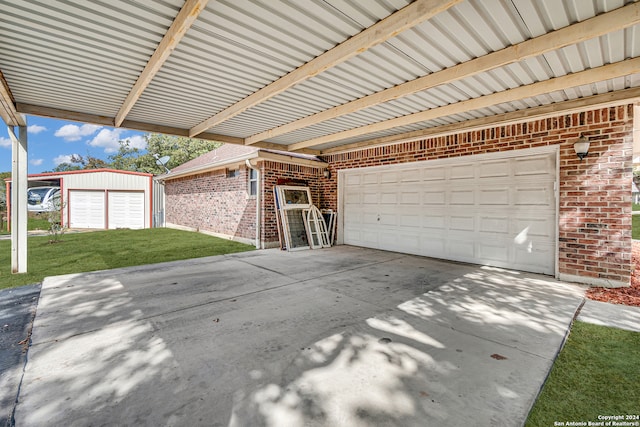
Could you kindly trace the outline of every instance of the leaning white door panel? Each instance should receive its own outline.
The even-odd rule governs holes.
[[[535,154],[519,153],[501,153],[437,161],[347,170],[343,172],[342,190],[343,228],[344,243],[354,245],[549,274],[555,273],[556,217],[555,183],[556,179],[556,151],[536,151]]]
[[[101,229],[105,229],[105,191],[74,190],[69,190],[69,226],[72,228],[80,228]]]

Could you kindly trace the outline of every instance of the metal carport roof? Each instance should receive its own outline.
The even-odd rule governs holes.
[[[90,123],[194,137],[316,155],[421,138],[605,105],[633,102],[640,98],[640,3],[630,0],[159,0],[0,0],[0,117],[8,124],[14,145],[14,180],[21,195],[20,183],[26,180],[26,167],[15,167],[26,162],[26,125],[23,113]],[[26,254],[26,219],[22,219],[23,236],[13,239],[12,251]],[[19,125],[18,137],[12,130]]]
[[[22,113],[212,139],[228,142],[320,154],[372,143],[390,142],[407,137],[496,122],[507,112],[511,118],[522,116],[613,102],[627,102],[640,96],[640,3],[622,0],[327,0],[283,1],[269,0],[164,0],[160,1],[0,0],[0,70],[2,74],[2,117],[8,125],[18,125],[17,113]]]

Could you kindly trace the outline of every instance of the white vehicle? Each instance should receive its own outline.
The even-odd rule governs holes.
[[[28,212],[48,212],[60,209],[60,199],[61,195],[60,191],[60,187],[54,186],[50,186],[46,187],[34,187],[28,189]]]

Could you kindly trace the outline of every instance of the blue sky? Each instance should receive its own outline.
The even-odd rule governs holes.
[[[32,116],[27,116],[28,134],[28,173],[33,174],[51,170],[61,163],[68,161],[72,154],[76,154],[84,157],[88,155],[106,160],[108,156],[118,151],[119,145],[118,140],[129,139],[132,147],[144,149],[146,145],[143,132],[122,129]],[[0,131],[0,172],[11,171],[11,143],[6,126],[1,126]]]

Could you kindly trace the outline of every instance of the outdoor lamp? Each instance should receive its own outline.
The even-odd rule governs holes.
[[[574,149],[577,156],[579,157],[580,161],[582,161],[582,159],[588,155],[588,152],[590,145],[589,139],[582,134],[581,134],[577,141],[574,144]]]
[[[331,178],[331,171],[329,169],[325,169],[323,173],[324,177],[328,179]]]

